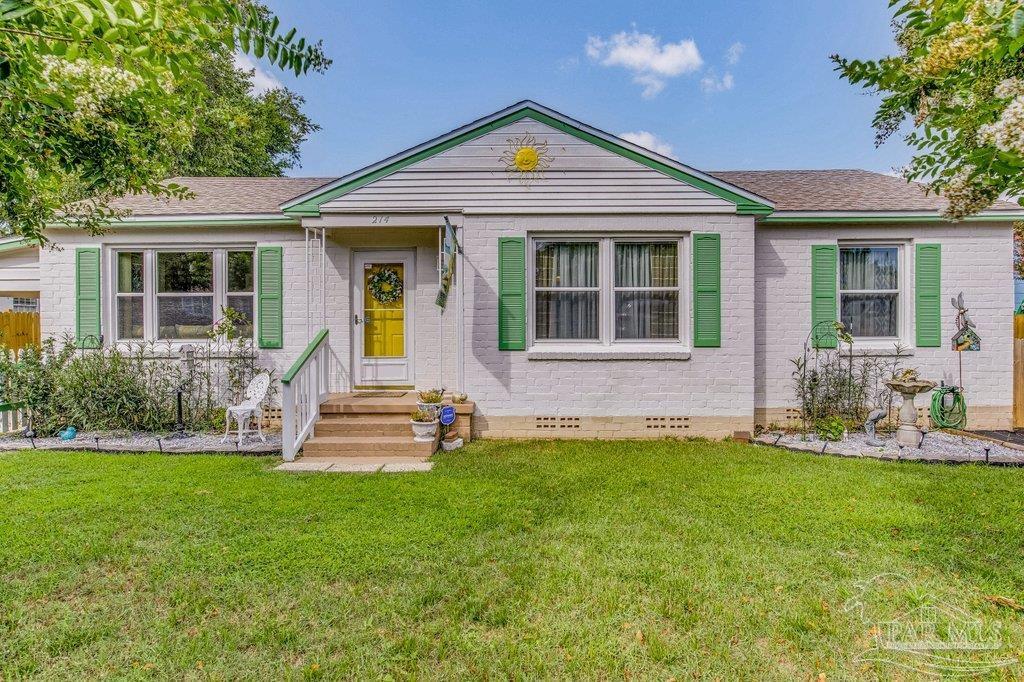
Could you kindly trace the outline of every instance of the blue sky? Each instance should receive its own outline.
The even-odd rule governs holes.
[[[270,0],[285,25],[296,25],[305,36],[321,38],[334,64],[327,74],[294,78],[264,66],[266,72],[307,98],[306,112],[323,128],[304,145],[302,168],[291,170],[292,175],[339,175],[368,164],[520,100],[532,99],[613,134],[647,132],[684,162],[705,170],[789,168],[862,168],[885,172],[908,161],[909,153],[899,139],[875,149],[870,121],[878,100],[838,78],[827,57],[832,52],[869,59],[893,52],[886,0],[801,0],[771,3],[747,1],[606,2],[354,2],[330,0]]]

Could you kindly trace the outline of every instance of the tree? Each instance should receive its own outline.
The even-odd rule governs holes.
[[[910,120],[914,127],[905,138],[916,153],[904,172],[906,179],[925,182],[932,191],[945,195],[949,202],[946,216],[956,220],[983,210],[1001,195],[1021,196],[1024,192],[1024,67],[1021,50],[1024,45],[1024,0],[889,0],[895,11],[893,27],[900,54],[870,61],[850,60],[837,55],[831,56],[843,78],[883,94],[873,121],[877,144],[882,144]]]
[[[108,207],[116,196],[146,192],[159,196],[187,197],[187,188],[162,181],[201,135],[201,105],[210,94],[202,73],[212,54],[233,54],[237,49],[299,74],[324,71],[330,63],[319,44],[296,38],[296,29],[281,33],[279,20],[248,0],[72,0],[57,3],[44,0],[0,0],[0,130],[0,223],[10,232],[45,244],[44,226],[59,220],[96,234],[121,213]]]
[[[171,175],[218,176],[280,176],[299,161],[300,144],[319,128],[302,112],[303,98],[285,88],[275,88],[262,93],[253,93],[253,72],[236,67],[230,54],[217,53],[210,56],[201,66],[207,93],[197,111],[194,133],[188,146],[178,157],[170,169]]]

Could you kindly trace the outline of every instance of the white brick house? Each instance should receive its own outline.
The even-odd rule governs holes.
[[[949,348],[953,319],[947,299],[963,290],[985,344],[963,367],[972,427],[1010,427],[1012,399],[1012,221],[1021,217],[1016,206],[1001,203],[961,224],[942,220],[943,201],[899,179],[861,171],[701,172],[531,102],[523,102],[341,178],[184,178],[196,197],[171,203],[138,196],[121,202],[133,215],[99,238],[55,226],[47,233],[57,247],[39,255],[43,335],[71,332],[88,344],[154,340],[195,343],[226,305],[250,315],[266,362],[283,375],[323,328],[318,352],[330,355],[326,390],[440,385],[469,394],[476,406],[473,429],[483,436],[725,436],[752,429],[755,422],[781,421],[794,404],[790,360],[800,354],[812,324],[812,298],[817,297],[816,314],[842,318],[858,337],[857,347],[884,354],[899,340],[926,377],[956,382],[957,357]],[[460,245],[446,309],[434,305],[439,286],[439,245],[447,218]],[[403,283],[404,295],[395,302],[368,285],[368,278],[390,269]],[[812,291],[812,252],[822,255],[817,264],[834,288]],[[923,273],[915,271],[921,246],[936,254]]]

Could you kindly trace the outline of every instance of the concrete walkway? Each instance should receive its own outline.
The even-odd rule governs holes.
[[[300,458],[293,462],[284,462],[276,467],[275,470],[291,472],[365,473],[376,473],[427,472],[432,469],[433,463],[424,458],[418,457],[330,457]]]

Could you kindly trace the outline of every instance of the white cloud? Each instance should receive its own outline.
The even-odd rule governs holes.
[[[234,56],[234,63],[236,67],[244,70],[253,72],[253,88],[256,94],[261,94],[269,90],[274,89],[283,88],[284,86],[275,76],[265,71],[246,54],[236,52]]]
[[[585,53],[592,60],[606,66],[618,66],[632,72],[634,82],[644,87],[642,94],[644,98],[653,98],[665,88],[667,79],[699,70],[704,63],[695,42],[689,39],[673,43],[662,43],[660,37],[638,32],[635,28],[632,32],[619,32],[606,39],[596,36],[590,36],[585,45]]]
[[[701,80],[700,83],[701,90],[707,93],[715,93],[727,91],[733,89],[734,85],[734,79],[730,72],[725,72],[721,78],[718,77],[714,69],[709,69]]]
[[[621,133],[619,137],[661,155],[671,157],[673,153],[673,147],[669,144],[651,132],[642,130],[638,131]]]
[[[734,65],[738,63],[745,49],[745,45],[741,42],[736,41],[726,50],[726,60],[729,65]]]

